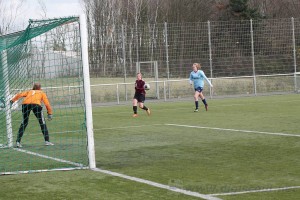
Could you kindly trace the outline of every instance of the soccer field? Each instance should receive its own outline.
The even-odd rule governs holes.
[[[93,108],[93,117],[97,167],[96,171],[86,170],[63,171],[5,176],[0,176],[0,199],[39,199],[43,196],[47,199],[140,199],[260,199],[300,199],[300,99],[299,94],[285,95],[219,99],[208,99],[209,109],[207,113],[201,104],[199,113],[193,113],[194,105],[193,100],[182,102],[165,102],[155,103],[146,101],[145,105],[151,108],[152,115],[148,116],[144,110],[138,109],[139,118],[132,118],[132,105],[126,105],[98,107]]]

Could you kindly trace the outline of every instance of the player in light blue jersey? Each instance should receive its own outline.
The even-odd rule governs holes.
[[[194,88],[195,92],[194,96],[195,104],[196,109],[195,107],[194,113],[199,111],[198,109],[199,107],[198,100],[199,96],[205,106],[206,112],[208,109],[208,105],[204,96],[202,92],[204,87],[204,79],[209,83],[210,87],[214,87],[213,86],[206,76],[204,72],[201,69],[201,65],[198,63],[194,63],[192,67],[193,71],[190,74],[189,80],[191,85],[194,84]]]

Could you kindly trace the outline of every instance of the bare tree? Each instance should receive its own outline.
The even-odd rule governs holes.
[[[14,1],[0,0],[0,35],[3,35],[14,31],[18,28],[16,24],[15,23],[17,19],[21,12],[21,9],[25,1],[26,0],[18,0]]]
[[[186,53],[184,49],[191,49],[195,44],[183,44],[184,37],[189,37],[191,33],[187,30],[185,22],[201,22],[227,20],[234,20],[255,18],[275,18],[298,17],[300,5],[299,0],[247,0],[247,12],[241,13],[232,11],[230,4],[231,0],[81,0],[88,20],[89,42],[91,66],[91,72],[97,76],[104,76],[115,75],[123,69],[122,62],[128,60],[126,64],[129,68],[128,72],[134,72],[134,66],[135,62],[155,59],[156,48],[156,44],[160,38],[156,37],[163,22],[167,22],[171,27],[173,22],[181,25],[174,27],[170,42],[174,46],[173,50],[176,58],[181,59]],[[236,29],[240,29],[237,25]],[[126,53],[126,57],[122,51]],[[124,45],[126,49],[123,49]]]
[[[260,12],[260,14],[266,18],[270,19],[278,18],[282,18],[299,17],[300,15],[299,11],[300,7],[300,1],[298,0],[284,0],[286,1],[278,0],[249,0],[249,5],[252,7],[257,7]]]
[[[47,18],[47,8],[45,4],[44,0],[38,0],[38,3],[39,7],[41,10],[40,14],[42,18]]]

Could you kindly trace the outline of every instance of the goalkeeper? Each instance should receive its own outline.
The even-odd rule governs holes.
[[[33,88],[34,89],[23,92],[17,94],[10,102],[11,105],[16,101],[21,98],[24,97],[24,99],[22,103],[22,120],[18,133],[16,144],[17,147],[20,148],[22,147],[21,143],[21,139],[26,128],[28,124],[30,112],[33,111],[34,114],[38,120],[40,125],[41,130],[43,134],[46,146],[53,145],[55,145],[49,141],[49,135],[48,131],[43,114],[42,109],[41,102],[43,102],[46,107],[48,115],[48,119],[52,121],[52,109],[46,94],[41,90],[41,84],[39,83],[34,83]]]
[[[204,82],[204,78],[206,81],[210,86],[210,87],[214,87],[213,86],[201,68],[201,64],[197,63],[194,63],[192,66],[192,71],[190,74],[189,80],[191,85],[194,84],[194,89],[195,93],[194,94],[195,108],[194,112],[198,112],[199,105],[198,100],[199,96],[202,101],[205,107],[206,111],[208,110],[208,105],[205,98],[203,94]]]
[[[141,73],[137,73],[137,79],[135,83],[135,92],[133,100],[133,113],[134,111],[133,117],[137,117],[137,104],[139,104],[139,107],[147,112],[148,115],[150,115],[150,109],[145,106],[144,103],[145,99],[145,95],[146,93],[144,88],[145,82],[142,78],[142,74]]]

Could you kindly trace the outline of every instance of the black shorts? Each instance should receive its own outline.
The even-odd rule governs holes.
[[[34,114],[39,121],[40,125],[46,124],[45,123],[45,121],[42,110],[42,106],[41,106],[37,104],[22,104],[22,108],[23,122],[21,123],[27,124],[29,119],[30,112],[33,111]]]
[[[198,91],[200,94],[203,90],[203,87],[198,87],[194,89],[196,90],[194,91]]]
[[[141,93],[135,93],[134,98],[135,100],[136,98],[138,102],[144,103],[145,99],[145,95]]]

